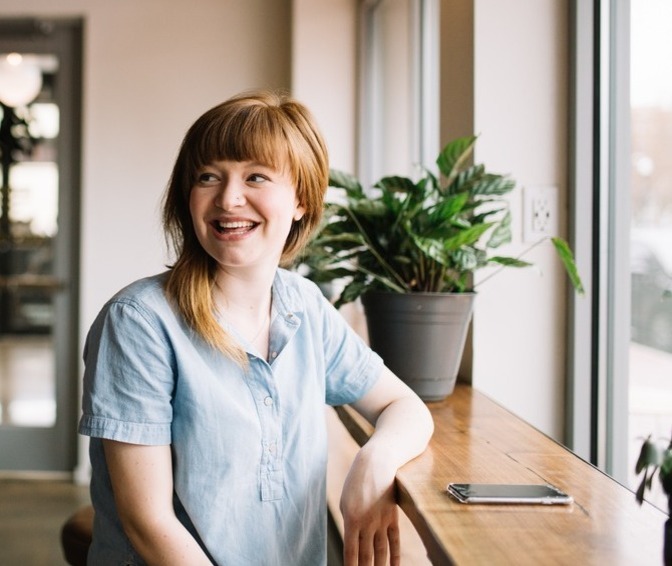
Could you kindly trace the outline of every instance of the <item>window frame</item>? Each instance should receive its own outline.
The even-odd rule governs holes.
[[[572,0],[570,4],[571,45],[570,94],[570,185],[569,236],[587,291],[585,298],[569,296],[568,375],[566,413],[566,440],[569,447],[620,481],[627,482],[627,443],[623,442],[628,433],[628,383],[630,323],[629,211],[629,58],[630,0],[596,0],[592,3]]]

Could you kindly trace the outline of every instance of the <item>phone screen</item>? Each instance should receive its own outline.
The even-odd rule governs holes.
[[[554,486],[546,484],[484,484],[462,483],[452,483],[448,485],[448,492],[461,502],[466,503],[506,503],[567,504],[572,502],[573,498]]]

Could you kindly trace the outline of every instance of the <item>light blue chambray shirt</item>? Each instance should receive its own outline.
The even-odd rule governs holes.
[[[346,404],[361,398],[372,386],[382,370],[382,359],[369,349],[313,284],[294,273],[279,269],[274,280],[269,363],[248,350],[249,373],[204,343],[169,305],[163,291],[165,274],[143,279],[122,290],[104,306],[91,328],[86,341],[83,410],[78,432],[91,437],[90,454],[92,467],[91,496],[96,511],[89,563],[98,566],[144,563],[134,551],[124,533],[117,516],[101,442],[103,438],[138,444],[172,446],[174,472],[174,507],[179,518],[219,566],[264,565],[326,565],[326,474],[327,444],[324,404]]]

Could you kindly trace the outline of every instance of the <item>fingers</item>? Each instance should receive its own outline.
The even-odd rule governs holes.
[[[385,525],[380,525],[374,530],[364,525],[360,525],[356,528],[346,528],[344,539],[344,566],[400,566],[400,538],[396,511],[391,522]]]
[[[401,562],[400,537],[400,533],[397,521],[395,517],[395,521],[388,529],[388,536],[390,555],[390,566],[400,566]]]
[[[385,533],[376,532],[373,539],[373,562],[374,566],[387,566],[388,546],[387,534]],[[371,556],[371,552],[370,554],[360,562],[361,565],[370,564]],[[360,547],[360,557],[361,555],[361,545]],[[369,560],[368,562],[364,560]]]
[[[359,554],[359,532],[354,532],[348,528],[346,523],[344,535],[344,551],[343,549],[344,566],[357,566]]]

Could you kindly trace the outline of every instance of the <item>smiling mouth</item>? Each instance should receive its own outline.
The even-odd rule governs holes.
[[[216,221],[212,223],[215,230],[220,234],[230,234],[228,235],[244,234],[251,231],[259,224],[251,221],[244,221],[224,222]]]

